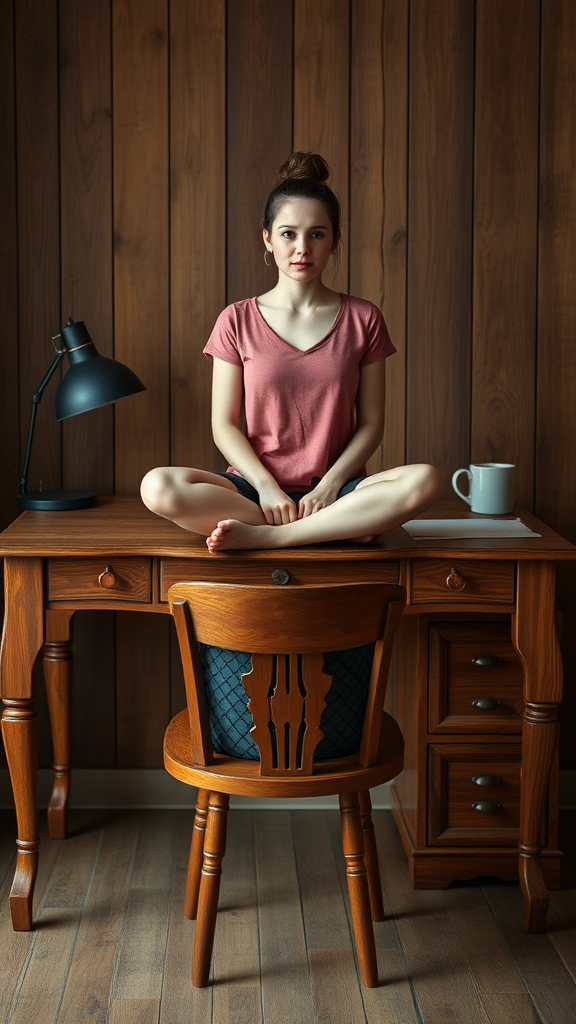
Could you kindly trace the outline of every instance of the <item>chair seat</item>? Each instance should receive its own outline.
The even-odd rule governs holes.
[[[377,763],[369,767],[360,766],[356,755],[336,760],[315,762],[314,774],[300,777],[292,775],[264,776],[260,774],[260,763],[215,753],[213,763],[207,766],[192,764],[188,711],[184,710],[172,719],[166,731],[164,743],[164,763],[167,771],[182,782],[208,791],[215,790],[222,793],[275,798],[334,795],[345,792],[367,790],[391,780],[402,771],[404,756],[404,740],[396,721],[384,711],[382,723],[382,736]]]

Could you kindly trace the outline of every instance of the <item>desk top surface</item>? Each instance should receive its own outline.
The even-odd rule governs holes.
[[[204,537],[187,532],[174,524],[155,515],[145,508],[139,498],[134,496],[100,497],[94,508],[67,512],[24,512],[0,536],[0,557],[76,557],[135,555],[216,559],[278,560],[278,550],[228,551],[213,555],[207,550]],[[343,561],[363,561],[372,559],[452,557],[456,554],[469,558],[504,558],[570,560],[576,558],[576,547],[549,528],[524,509],[516,508],[513,512],[542,537],[521,539],[419,540],[413,540],[401,527],[390,532],[371,545],[359,545],[348,541],[281,550],[283,561],[323,561],[327,558]],[[467,504],[455,498],[438,502],[420,518],[484,518],[470,512]]]

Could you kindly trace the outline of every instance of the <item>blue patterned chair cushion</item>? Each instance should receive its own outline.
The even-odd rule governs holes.
[[[253,721],[247,706],[249,700],[240,677],[251,670],[251,653],[237,652],[199,643],[199,653],[205,682],[210,721],[211,739],[215,752],[251,760],[259,760],[258,749],[250,734]],[[313,760],[327,760],[356,754],[359,749],[374,649],[374,643],[355,648],[324,654],[324,670],[334,677],[320,724],[324,736],[316,748]]]

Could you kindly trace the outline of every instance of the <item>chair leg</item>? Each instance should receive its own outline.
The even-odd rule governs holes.
[[[363,832],[365,864],[367,870],[372,921],[381,921],[385,918],[377,849],[372,818],[372,809],[369,789],[359,792],[360,812]]]
[[[371,919],[368,880],[364,857],[363,835],[358,798],[358,792],[339,794],[343,850],[345,859],[353,928],[355,939],[361,978],[364,985],[372,987],[377,985],[377,966],[374,936]]]
[[[184,917],[191,920],[196,918],[204,844],[208,807],[209,791],[198,789],[194,823],[191,841],[189,859],[184,907]]]
[[[208,811],[198,903],[193,955],[192,980],[194,987],[205,987],[208,982],[213,944],[222,866],[226,843],[226,818],[230,796],[213,791],[209,794]]]

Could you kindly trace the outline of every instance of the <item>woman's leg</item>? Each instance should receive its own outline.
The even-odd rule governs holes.
[[[292,547],[327,541],[352,539],[381,534],[393,529],[422,512],[441,496],[442,481],[439,473],[434,467],[422,464],[400,467],[367,477],[356,489],[330,505],[307,517],[282,526],[252,525],[233,520],[222,521],[207,539],[208,548],[213,552],[227,549]]]
[[[251,525],[263,525],[266,521],[259,505],[240,494],[230,479],[209,472],[181,467],[165,467],[152,470],[144,477],[141,486],[141,494],[144,504],[156,514],[172,521],[186,530],[208,536],[215,529],[218,522],[225,518],[235,519]]]

